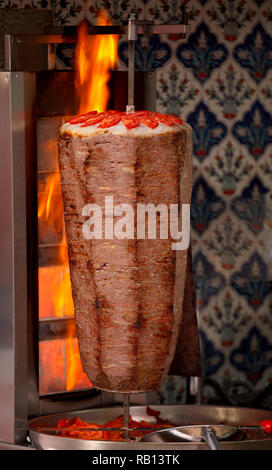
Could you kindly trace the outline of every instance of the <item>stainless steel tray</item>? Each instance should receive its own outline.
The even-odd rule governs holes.
[[[122,407],[110,407],[50,415],[33,419],[29,423],[29,433],[32,444],[34,448],[42,450],[145,450],[207,450],[205,442],[156,443],[144,442],[129,442],[95,441],[49,435],[44,432],[39,432],[37,428],[44,427],[55,427],[59,419],[66,418],[71,418],[77,416],[87,421],[94,422],[98,424],[102,424],[121,415],[123,411]],[[176,425],[195,424],[226,424],[236,426],[243,425],[258,425],[262,419],[272,419],[272,411],[260,410],[250,408],[228,407],[204,405],[155,405],[151,408],[160,411],[160,417]],[[271,439],[250,440],[226,442],[221,442],[222,450],[259,450],[272,449],[272,436]],[[146,414],[146,406],[131,406],[130,413],[135,420],[145,420],[151,423],[155,422],[154,418]]]

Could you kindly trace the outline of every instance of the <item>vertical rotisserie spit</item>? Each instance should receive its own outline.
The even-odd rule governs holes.
[[[168,371],[175,352],[181,318],[184,287],[186,273],[187,249],[173,249],[173,233],[171,238],[169,213],[171,208],[178,204],[181,230],[181,204],[190,204],[192,180],[191,168],[192,138],[191,127],[175,117],[145,111],[128,114],[113,112],[97,114],[85,114],[61,126],[59,140],[59,161],[62,183],[65,222],[68,245],[72,289],[81,358],[84,370],[95,387],[109,391],[134,392],[157,390]],[[155,230],[151,228],[148,209],[144,215],[145,233],[139,225],[138,211],[149,204],[155,209]],[[189,233],[189,221],[183,217],[182,224],[183,237]],[[159,210],[162,206],[167,207],[168,213]]]

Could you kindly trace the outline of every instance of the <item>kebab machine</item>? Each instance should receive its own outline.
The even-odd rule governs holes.
[[[114,402],[114,393],[100,392],[93,388],[83,391],[64,393],[40,393],[41,374],[39,356],[41,343],[54,339],[58,340],[65,337],[69,324],[75,320],[66,318],[41,321],[38,313],[40,306],[38,295],[38,272],[43,263],[54,263],[54,244],[42,246],[38,237],[37,200],[38,189],[37,176],[43,174],[41,161],[44,153],[48,161],[54,153],[53,171],[56,171],[56,131],[67,118],[76,114],[76,99],[73,92],[73,72],[53,70],[56,44],[75,43],[75,37],[60,35],[49,35],[27,36],[17,35],[5,37],[5,71],[0,72],[1,126],[1,142],[2,152],[1,167],[2,240],[1,247],[2,258],[1,283],[1,352],[0,393],[1,399],[0,448],[37,449],[224,449],[272,448],[272,439],[264,438],[257,427],[261,421],[272,419],[272,413],[268,411],[233,407],[218,407],[198,405],[153,405],[151,413],[146,406],[130,406],[130,390],[118,390],[118,398],[122,397],[123,406],[111,406]],[[181,319],[175,332],[177,346],[165,373],[190,377],[201,377],[201,364],[198,337],[190,250],[186,250],[184,273],[184,296]],[[126,34],[128,41],[128,100],[126,111],[127,115],[134,114],[134,65],[135,43],[139,34],[147,35],[176,33],[184,35],[190,31],[186,13],[182,25],[157,25],[149,21],[139,21],[133,12],[124,26],[90,26],[89,34]],[[76,437],[65,433],[69,429],[57,427],[60,420],[79,419],[97,424],[93,431],[102,432],[100,426],[123,414],[123,422],[119,429],[110,427],[109,432],[122,432],[121,441],[80,439],[82,429],[78,426]],[[136,421],[150,423],[150,434],[143,433],[143,439],[134,439],[135,429],[131,429],[129,415]],[[248,440],[241,436],[241,425],[252,425],[255,437]],[[43,138],[49,133],[53,138],[51,144],[45,148]],[[227,425],[236,428],[223,430],[214,425]],[[27,67],[21,57],[26,56],[26,49],[34,54],[27,55]],[[187,157],[190,161],[192,149],[189,142]],[[157,415],[162,426],[155,426],[155,419]],[[188,425],[195,425],[194,432],[188,431]],[[49,120],[54,123],[52,129],[47,126]],[[147,392],[142,395],[148,404]],[[90,430],[85,423],[84,432]],[[48,373],[43,366],[42,374]],[[162,432],[165,427],[169,428],[166,433]],[[228,439],[235,434],[236,439]],[[33,52],[38,47],[38,53]]]

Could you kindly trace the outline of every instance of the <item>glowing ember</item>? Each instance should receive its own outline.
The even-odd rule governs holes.
[[[116,67],[118,58],[117,46],[118,44],[118,35],[101,35],[89,36],[87,30],[87,23],[83,22],[79,27],[78,32],[78,40],[76,48],[76,67],[77,71],[75,83],[80,101],[79,113],[83,113],[92,110],[97,110],[99,113],[106,110],[109,97],[109,90],[107,84],[110,78],[111,70]],[[106,9],[98,12],[98,25],[102,26],[111,24],[108,18]]]

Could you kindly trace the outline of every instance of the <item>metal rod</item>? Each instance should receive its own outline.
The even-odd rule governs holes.
[[[134,59],[135,43],[138,35],[150,36],[154,34],[183,34],[183,36],[191,32],[190,25],[184,24],[154,24],[154,22],[145,20],[137,20],[136,13],[130,13],[128,20],[128,25],[116,25],[98,26],[88,25],[88,31],[89,35],[101,35],[109,34],[118,35],[122,34],[127,36],[129,44],[129,65],[134,68]],[[25,44],[42,44],[46,45],[65,44],[71,44],[76,43],[77,39],[76,35],[73,36],[57,34],[46,35],[30,34],[28,35],[17,34],[13,35],[5,35],[5,70],[17,70],[17,49],[20,44],[21,48]],[[135,110],[134,105],[134,80],[134,70],[133,72],[133,78],[130,78],[129,102],[127,108],[127,112],[132,112]],[[53,48],[49,48],[48,59],[48,69],[54,68],[54,52]],[[184,20],[188,21],[188,17],[184,17]]]
[[[77,39],[76,36],[71,35],[51,34],[46,35],[32,34],[16,34],[12,35],[4,35],[9,36],[17,43],[26,44],[52,44],[75,43]],[[146,28],[145,23],[148,27],[149,34],[166,34],[177,33],[181,34],[184,33],[188,34],[191,30],[190,25],[180,24],[163,24],[159,25],[155,24],[150,24],[150,22],[143,22],[145,24],[135,24],[136,29],[136,33],[141,35],[146,33]],[[125,25],[93,26],[88,25],[88,35],[123,34],[128,36],[128,26]]]
[[[129,395],[130,397],[129,393],[124,393],[123,403],[123,407],[124,425],[124,439],[127,440],[129,439]]]
[[[135,110],[134,103],[134,98],[135,76],[135,41],[129,41],[128,46],[128,103],[127,112],[132,112]]]
[[[90,432],[100,432],[107,431],[112,432],[121,431],[123,432],[128,431],[127,428],[123,427],[113,428],[97,428],[86,426],[83,427],[68,427],[64,428],[60,427],[43,427],[29,428],[32,430],[39,432],[53,432],[58,433],[63,431],[68,432],[72,432],[76,431],[83,432],[87,431]],[[164,427],[153,427],[149,426],[151,427],[135,427],[129,428],[129,432],[136,431],[148,432],[155,431],[164,430],[168,428]],[[171,428],[171,426],[168,427]]]
[[[220,445],[212,428],[210,427],[204,427],[203,432],[203,437],[206,443],[208,448],[211,450],[222,450],[222,449]]]
[[[49,319],[41,319],[39,323],[39,341],[46,341],[56,339],[64,339],[68,337],[68,333],[73,337],[77,337],[75,321],[74,318],[51,318]]]
[[[126,113],[130,113],[135,111],[134,100],[135,74],[135,43],[137,39],[137,33],[138,35],[137,26],[137,16],[135,11],[133,11],[129,14],[128,21],[128,104],[126,108]]]

